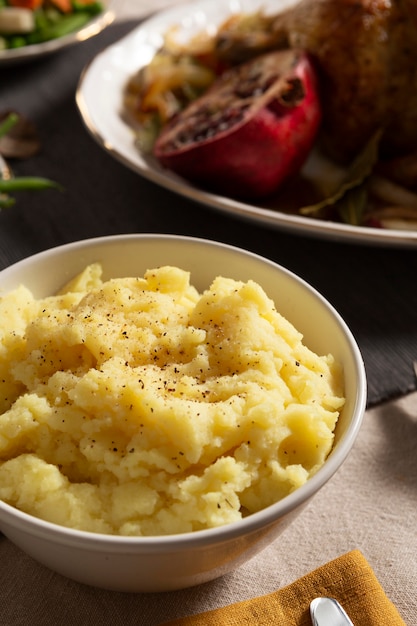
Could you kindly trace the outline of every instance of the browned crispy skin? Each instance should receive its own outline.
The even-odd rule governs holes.
[[[269,32],[258,42],[254,36],[254,50],[248,53],[253,55],[256,47],[270,48],[287,46],[305,49],[315,58],[320,73],[323,109],[323,141],[330,154],[344,161],[352,158],[377,129],[383,129],[382,151],[391,155],[415,150],[417,143],[417,0],[302,0],[290,9],[269,19],[267,24]],[[227,42],[227,35],[218,45],[225,55],[233,52],[233,34]],[[245,43],[242,39],[242,49]]]

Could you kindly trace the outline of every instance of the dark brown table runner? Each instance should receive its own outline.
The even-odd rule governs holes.
[[[161,188],[142,178],[117,162],[97,145],[85,129],[75,103],[75,91],[82,70],[98,52],[130,31],[136,23],[127,22],[114,25],[95,38],[51,56],[24,65],[0,69],[0,110],[16,109],[36,123],[42,139],[42,151],[30,160],[12,163],[18,175],[40,175],[54,179],[63,185],[64,192],[21,193],[14,208],[0,213],[0,269],[24,257],[49,247],[80,239],[112,234],[136,232],[165,232],[215,239],[254,251],[275,261],[295,272],[314,286],[332,303],[352,329],[363,355],[368,376],[369,406],[416,389],[413,361],[417,359],[417,249],[385,248],[323,240],[285,233],[227,215],[193,203]]]

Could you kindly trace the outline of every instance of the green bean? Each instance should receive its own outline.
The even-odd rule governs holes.
[[[74,12],[88,12],[91,16],[96,15],[103,12],[103,6],[102,2],[96,1],[98,2],[92,2],[88,4],[81,3],[74,0],[72,4]]]
[[[16,35],[12,37],[11,37],[9,41],[9,47],[10,49],[14,49],[23,47],[27,44],[26,39],[24,36]]]
[[[81,28],[91,19],[91,15],[86,12],[79,12],[62,16],[58,21],[35,32],[27,36],[27,42],[30,44],[40,43],[54,39],[56,39],[76,31]]]
[[[1,137],[7,134],[18,121],[18,117],[17,113],[12,112],[6,117],[4,121],[0,123],[0,137]]]
[[[61,186],[57,183],[48,179],[40,177],[15,177],[17,178],[4,179],[0,179],[0,193],[4,193],[6,194],[10,192],[26,190],[41,190],[54,188],[61,189]]]
[[[0,209],[9,208],[15,204],[15,199],[7,194],[11,192],[20,191],[43,190],[55,188],[56,189],[62,190],[62,188],[58,183],[42,177],[31,176],[21,177],[1,178],[1,171],[0,174]],[[6,134],[17,122],[19,118],[17,114],[13,112],[8,114],[5,120],[0,123],[0,137]]]

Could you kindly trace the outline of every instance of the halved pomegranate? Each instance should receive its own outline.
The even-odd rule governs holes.
[[[226,71],[203,96],[193,102],[164,128],[154,145],[154,155],[167,168],[187,179],[215,191],[237,198],[259,198],[271,194],[286,179],[300,169],[312,147],[320,124],[321,112],[315,70],[308,56],[300,51],[286,50],[266,54]]]

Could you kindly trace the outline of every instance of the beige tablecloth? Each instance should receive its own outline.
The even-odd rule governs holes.
[[[154,626],[178,617],[208,610],[269,593],[291,583],[299,577],[350,550],[359,549],[368,561],[390,600],[394,603],[405,622],[410,626],[417,625],[417,392],[367,411],[362,429],[352,452],[342,467],[288,530],[262,553],[233,573],[213,582],[191,589],[165,594],[119,594],[83,586],[54,574],[25,555],[5,538],[0,536],[0,626],[49,626],[79,624],[139,625]],[[118,19],[138,17],[173,4],[172,0],[123,0],[118,8]]]

